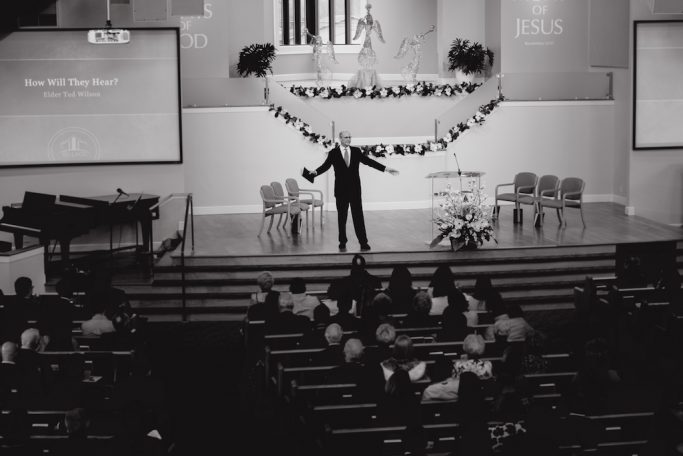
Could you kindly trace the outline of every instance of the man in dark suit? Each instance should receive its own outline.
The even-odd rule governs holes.
[[[362,205],[361,186],[359,171],[360,164],[364,164],[383,172],[388,172],[393,175],[399,174],[397,170],[387,167],[364,155],[359,148],[350,146],[351,140],[351,134],[347,130],[339,133],[340,144],[329,151],[326,161],[311,174],[317,176],[327,171],[330,167],[334,167],[335,177],[334,191],[338,215],[339,249],[345,252],[347,243],[346,228],[349,205],[351,210],[355,232],[362,251],[370,250],[366,234]]]

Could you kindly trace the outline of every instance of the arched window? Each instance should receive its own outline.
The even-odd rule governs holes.
[[[365,15],[364,8],[368,0],[276,0],[275,5],[275,41],[278,47],[305,45],[310,42],[306,35],[305,28],[312,34],[322,36],[324,42],[330,41],[337,45],[360,44],[360,39],[353,42],[352,38],[358,20]]]

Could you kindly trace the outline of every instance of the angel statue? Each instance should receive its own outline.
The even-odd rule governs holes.
[[[397,54],[394,58],[397,59],[403,58],[411,49],[413,53],[413,57],[411,61],[401,69],[401,73],[406,83],[416,83],[417,75],[422,57],[422,46],[428,34],[434,31],[436,28],[433,24],[429,30],[421,34],[417,34],[412,37],[407,37],[403,39]]]
[[[365,31],[365,36],[362,48],[358,55],[358,61],[361,67],[358,73],[350,83],[351,86],[358,87],[366,87],[379,84],[377,80],[376,72],[372,69],[376,62],[376,55],[372,47],[371,35],[373,31],[376,32],[378,39],[383,43],[385,43],[379,21],[375,20],[370,13],[372,6],[369,2],[366,6],[367,14],[358,21],[356,31],[353,40],[357,40],[363,31]]]
[[[305,29],[306,37],[311,39],[312,54],[316,70],[316,85],[321,86],[323,82],[323,77],[331,72],[330,67],[330,62],[339,63],[336,59],[334,48],[334,44],[330,41],[326,44],[323,44],[323,40],[321,35],[314,35],[309,32],[308,29]],[[327,54],[323,54],[325,49],[327,49]]]

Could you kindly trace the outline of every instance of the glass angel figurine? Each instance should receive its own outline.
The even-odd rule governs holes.
[[[394,58],[397,59],[403,58],[410,51],[412,51],[413,57],[411,61],[401,69],[401,73],[406,83],[416,83],[417,75],[422,58],[423,53],[422,46],[425,41],[428,34],[434,31],[436,28],[433,24],[428,31],[423,33],[404,38],[397,54]]]
[[[338,63],[335,56],[334,45],[331,41],[325,44],[323,42],[322,35],[313,35],[306,28],[305,33],[310,40],[310,44],[312,47],[312,57],[314,62],[316,73],[316,85],[321,86],[324,78],[328,77],[331,72],[330,63]]]

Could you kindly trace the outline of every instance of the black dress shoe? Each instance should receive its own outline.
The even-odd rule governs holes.
[[[371,248],[369,244],[362,244],[360,248],[361,251],[367,251],[371,250]]]
[[[341,252],[345,252],[346,250],[346,244],[344,243],[340,243],[339,245],[339,249]]]

